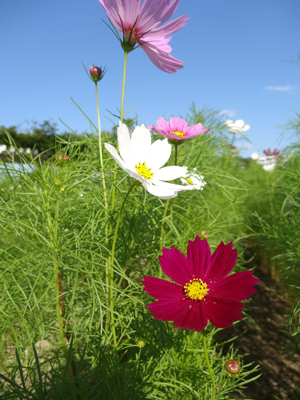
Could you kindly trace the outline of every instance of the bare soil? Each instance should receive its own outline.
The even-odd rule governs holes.
[[[286,331],[286,323],[288,311],[291,307],[287,298],[279,294],[281,289],[278,282],[270,276],[270,273],[263,269],[256,258],[249,269],[256,267],[254,275],[262,281],[256,286],[257,292],[252,297],[248,312],[255,323],[252,324],[247,321],[243,321],[233,327],[225,329],[221,333],[221,340],[227,340],[248,329],[246,333],[235,340],[235,347],[239,347],[239,354],[250,354],[243,359],[245,363],[253,361],[260,365],[262,376],[249,384],[247,389],[241,394],[233,393],[231,397],[234,399],[279,400],[300,400],[300,353],[299,348],[295,354],[287,354],[287,347],[289,340]]]

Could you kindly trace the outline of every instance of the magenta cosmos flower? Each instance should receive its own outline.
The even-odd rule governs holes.
[[[184,120],[178,117],[175,118],[171,117],[170,122],[166,122],[164,118],[160,117],[156,123],[156,127],[154,126],[150,126],[147,128],[154,132],[162,135],[166,138],[168,138],[175,142],[175,144],[179,144],[180,141],[194,137],[206,132],[210,130],[210,128],[204,129],[202,124],[200,123],[189,127],[187,121]]]
[[[281,152],[276,148],[272,151],[271,152],[270,148],[268,149],[263,151],[264,154],[268,156],[272,156],[277,155]]]
[[[206,327],[208,319],[215,326],[219,328],[225,328],[232,325],[234,321],[243,318],[241,311],[244,307],[241,301],[245,300],[256,291],[253,286],[260,282],[253,277],[253,271],[240,272],[227,276],[234,268],[237,258],[237,251],[232,249],[232,242],[226,245],[222,241],[212,256],[207,240],[201,240],[198,235],[194,241],[188,241],[187,258],[175,247],[169,249],[163,248],[163,255],[159,257],[161,267],[164,273],[176,283],[153,277],[144,276],[144,290],[158,301],[146,306],[156,319],[167,321],[174,321],[175,327],[199,332]]]
[[[183,62],[176,59],[170,55],[172,49],[168,44],[172,37],[166,37],[182,28],[186,23],[188,18],[184,15],[172,21],[161,27],[160,26],[168,20],[174,13],[178,7],[180,0],[145,0],[142,5],[142,0],[99,0],[106,11],[108,16],[121,32],[124,38],[120,40],[122,46],[125,51],[129,52],[140,45],[151,61],[160,69],[165,72],[172,73],[176,73],[178,69],[183,68]]]

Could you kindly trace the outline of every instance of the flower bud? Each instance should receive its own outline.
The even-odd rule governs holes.
[[[59,154],[57,157],[58,161],[62,164],[67,162],[69,158],[67,155]]]
[[[93,81],[96,82],[100,81],[102,76],[102,69],[96,66],[92,66],[94,67],[90,67],[90,76]]]
[[[204,230],[202,230],[200,234],[204,239],[208,239],[209,238],[209,234]]]
[[[239,373],[241,369],[239,362],[235,360],[231,359],[226,362],[226,369],[230,374],[234,375]]]
[[[138,339],[137,341],[137,345],[141,348],[143,348],[145,346],[146,342],[142,339]]]

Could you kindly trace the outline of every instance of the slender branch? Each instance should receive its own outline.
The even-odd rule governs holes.
[[[108,299],[110,307],[111,314],[111,318],[113,330],[114,342],[115,347],[117,346],[116,335],[115,331],[114,316],[113,311],[114,307],[113,288],[113,268],[115,252],[115,248],[118,231],[120,223],[123,210],[127,199],[130,193],[136,184],[134,183],[130,188],[125,196],[119,212],[113,240],[111,255],[111,267],[109,279],[109,299]]]
[[[125,50],[124,53],[124,59],[123,74],[122,93],[121,98],[121,102],[120,119],[121,123],[123,123],[124,113],[124,106],[125,88],[126,74],[127,62],[127,58],[128,54]],[[116,184],[117,164],[116,162],[115,164],[114,176],[113,181],[112,199],[111,208],[111,212],[113,212],[115,204],[115,193],[116,187],[115,189]],[[119,145],[116,147],[119,148]]]
[[[207,349],[206,337],[206,333],[207,332],[203,331],[203,343],[205,356],[208,369],[212,384],[212,393],[211,400],[215,400],[216,390],[216,388],[214,378],[209,359],[209,357]]]
[[[100,159],[101,171],[103,185],[104,197],[105,204],[105,208],[108,209],[107,195],[106,190],[105,176],[104,171],[103,156],[102,151],[101,130],[100,115],[99,108],[98,91],[98,87],[97,82],[95,82],[96,100],[97,113],[98,123],[98,128],[99,148]]]

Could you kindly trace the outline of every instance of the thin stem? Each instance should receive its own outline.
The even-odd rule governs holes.
[[[170,201],[168,198],[167,200],[163,216],[162,221],[161,229],[160,242],[160,248],[162,254],[163,240],[164,228],[164,224],[168,209]],[[159,272],[159,278],[161,278],[162,270],[160,267]]]
[[[65,345],[65,339],[63,329],[63,325],[61,315],[60,301],[59,282],[58,266],[57,255],[57,248],[58,228],[59,206],[59,197],[57,197],[56,202],[56,208],[54,224],[54,236],[52,244],[53,245],[54,267],[55,284],[56,300],[56,307],[58,323],[60,332],[61,342],[64,347]]]
[[[98,91],[97,81],[96,83],[95,81],[96,100],[97,113],[98,121],[98,129],[99,147],[100,161],[102,177],[103,187],[104,194],[105,208],[108,209],[108,204],[107,200],[106,187],[104,170],[103,157],[102,151],[102,147],[101,138],[102,140],[101,133],[100,113],[99,110]]]
[[[114,307],[113,288],[113,268],[115,252],[115,248],[118,231],[120,223],[123,210],[127,199],[130,193],[136,184],[134,183],[130,188],[125,196],[119,212],[113,240],[111,255],[111,266],[109,278],[109,299],[108,299],[110,307],[111,313],[111,318],[113,330],[114,342],[115,347],[117,346],[116,335],[115,331],[114,316],[113,311]]]
[[[124,104],[125,90],[126,72],[127,64],[127,60],[128,52],[124,51],[124,59],[123,74],[122,93],[121,98],[121,102],[120,119],[121,123],[123,123],[124,113]],[[111,212],[113,212],[115,204],[115,191],[117,168],[117,163],[115,163],[114,176],[113,182],[112,199],[111,208]],[[117,150],[119,146],[118,144],[117,148]]]
[[[97,113],[98,123],[98,129],[99,147],[100,163],[101,169],[101,173],[103,185],[105,209],[108,210],[108,203],[106,190],[106,186],[104,168],[103,159],[102,148],[102,144],[101,125],[100,118],[98,94],[98,89],[97,82],[95,82],[96,102]],[[106,261],[105,274],[107,287],[108,289],[108,279],[109,273],[108,264]],[[108,230],[108,226],[106,222],[105,225],[105,230],[106,244],[107,242]]]
[[[209,357],[207,349],[206,336],[206,334],[203,330],[203,343],[205,356],[208,369],[212,384],[212,395],[211,400],[215,400],[216,390],[214,378],[209,359]]]
[[[169,198],[166,203],[166,204],[162,220],[161,232],[160,243],[160,247],[162,253],[163,242],[164,226],[164,224],[167,213],[170,201]],[[175,166],[177,166],[178,149],[178,145],[174,145],[175,147]],[[159,278],[161,278],[162,271],[160,267],[159,272]]]
[[[124,106],[125,87],[126,75],[127,59],[128,53],[129,52],[124,51],[124,58],[123,75],[122,92],[121,103],[120,118],[121,122],[123,122]]]

